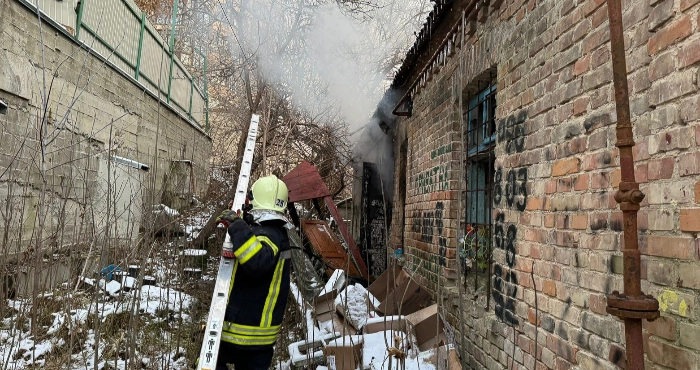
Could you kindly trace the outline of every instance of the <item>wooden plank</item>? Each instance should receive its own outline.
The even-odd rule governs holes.
[[[312,248],[319,254],[328,266],[327,273],[331,275],[334,269],[347,270],[348,275],[356,277],[362,276],[354,263],[350,263],[348,255],[337,237],[332,231],[326,222],[317,220],[305,220],[301,222],[302,230],[311,244]]]
[[[337,223],[342,236],[348,246],[349,249],[353,255],[355,261],[363,277],[369,282],[370,279],[367,267],[359,249],[351,235],[346,225],[335,204],[330,196],[327,196],[323,198],[331,214]]]
[[[289,202],[294,202],[325,197],[331,194],[315,167],[308,162],[304,161],[282,178],[288,188],[289,194]]]

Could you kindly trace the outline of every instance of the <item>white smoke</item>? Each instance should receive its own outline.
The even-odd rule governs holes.
[[[357,132],[367,124],[390,82],[391,74],[414,41],[413,32],[419,29],[425,17],[425,11],[431,7],[427,0],[377,0],[376,5],[360,20],[343,11],[333,0],[323,5],[308,5],[314,1],[302,0],[236,0],[232,12],[238,40],[233,43],[241,45],[233,52],[247,60],[255,59],[265,78],[283,86],[291,92],[293,101],[297,107],[315,116],[329,111],[338,112],[348,125],[349,132]]]

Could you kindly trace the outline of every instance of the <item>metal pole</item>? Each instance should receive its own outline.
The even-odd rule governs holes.
[[[141,21],[140,36],[139,40],[137,58],[135,72],[135,78],[138,82],[140,74],[140,69],[142,53],[143,46],[144,34],[146,22],[146,13],[142,11],[141,17]]]
[[[178,9],[179,0],[174,0],[173,12],[172,16],[171,27],[171,31],[169,43],[170,61],[169,76],[168,83],[168,87],[167,102],[170,103],[171,99],[171,89],[173,76],[174,60],[175,55],[174,54],[174,45],[175,31],[176,21]]]
[[[205,130],[208,134],[210,130],[209,119],[209,107],[208,92],[207,65],[207,57],[204,53],[202,55],[204,59],[203,73],[204,81],[204,88],[205,108]]]
[[[75,39],[79,41],[79,36],[82,25],[82,18],[84,11],[85,5],[85,1],[87,0],[80,0],[79,4],[78,5],[78,10],[76,24]]]
[[[607,0],[608,6],[613,77],[617,117],[617,140],[616,145],[619,149],[620,157],[621,181],[615,197],[623,213],[623,228],[624,293],[615,291],[607,297],[607,312],[625,321],[625,328],[627,369],[644,370],[644,354],[642,334],[642,320],[646,319],[651,321],[659,317],[658,302],[653,296],[643,294],[641,290],[641,263],[638,245],[637,213],[645,196],[640,190],[634,174],[634,161],[632,149],[635,144],[630,117],[629,98],[622,18],[621,0]]]

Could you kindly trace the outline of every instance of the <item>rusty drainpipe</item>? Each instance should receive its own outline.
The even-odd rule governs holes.
[[[617,290],[607,296],[607,312],[623,320],[625,324],[626,352],[627,370],[644,370],[644,353],[642,331],[642,320],[646,319],[652,321],[659,317],[658,302],[653,296],[643,294],[641,290],[641,263],[637,232],[637,213],[645,196],[639,189],[639,184],[635,181],[633,150],[635,144],[630,118],[629,97],[625,53],[621,3],[620,0],[607,0],[609,17],[610,37],[617,120],[616,132],[620,158],[621,180],[615,199],[620,205],[623,215],[624,227],[623,231],[624,243],[623,255],[624,271],[624,290],[621,295]]]

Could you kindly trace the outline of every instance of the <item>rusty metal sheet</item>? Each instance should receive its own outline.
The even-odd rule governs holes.
[[[322,257],[324,261],[328,265],[327,272],[329,276],[333,273],[334,269],[340,269],[345,270],[349,267],[347,274],[353,277],[360,277],[361,275],[358,269],[352,261],[350,261],[348,254],[345,250],[337,237],[326,222],[315,220],[305,220],[301,222],[303,231],[315,252]]]
[[[294,202],[325,197],[331,195],[326,185],[323,181],[316,168],[308,162],[304,161],[286,175],[282,179],[288,188],[289,194],[289,202]]]

